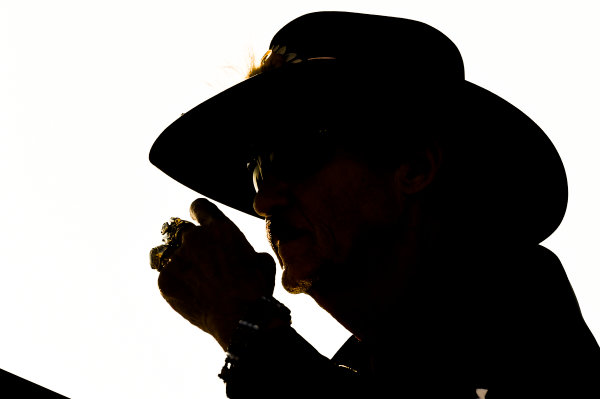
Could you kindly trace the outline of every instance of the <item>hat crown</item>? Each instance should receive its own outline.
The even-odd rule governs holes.
[[[461,55],[455,44],[446,36],[436,29],[424,23],[407,19],[383,16],[344,12],[317,12],[304,15],[288,23],[276,33],[270,44],[270,50],[293,57],[293,63],[315,59],[334,58],[341,68],[353,73],[372,73],[372,79],[380,78],[390,82],[412,79],[440,82],[455,82],[464,80],[464,68]]]

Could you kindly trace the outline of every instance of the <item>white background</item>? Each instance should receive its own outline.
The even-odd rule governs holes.
[[[171,216],[188,217],[188,206],[198,195],[167,177],[148,162],[148,150],[159,133],[182,113],[243,78],[250,49],[260,58],[274,33],[288,21],[307,12],[321,10],[347,10],[403,17],[426,22],[448,35],[462,51],[468,79],[491,90],[520,108],[540,125],[559,149],[569,177],[570,193],[567,215],[557,232],[544,243],[560,257],[575,290],[585,318],[596,337],[600,339],[600,256],[597,251],[600,222],[598,176],[600,66],[598,10],[596,1],[347,1],[302,1],[293,6],[283,1],[61,1],[0,0],[0,164],[1,168],[0,247],[0,367],[72,398],[224,398],[224,386],[217,376],[225,357],[216,342],[175,314],[161,298],[156,287],[157,274],[148,267],[148,249],[160,243],[160,226]],[[332,355],[349,334],[304,296],[293,297],[277,289],[276,296],[292,309],[295,327],[325,355]],[[268,250],[261,221],[221,207],[240,226],[258,251]],[[386,54],[370,54],[374,62],[385,62]]]

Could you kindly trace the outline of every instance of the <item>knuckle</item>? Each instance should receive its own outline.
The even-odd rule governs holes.
[[[270,254],[263,252],[261,252],[256,254],[257,259],[257,263],[267,266],[275,265],[275,262],[271,255],[268,255]]]
[[[200,235],[203,229],[199,226],[188,226],[184,228],[184,229],[181,233],[181,244],[183,245],[187,242],[193,241],[197,239]]]
[[[192,233],[192,229],[187,229],[181,233],[181,244],[183,245],[191,240],[193,236]]]

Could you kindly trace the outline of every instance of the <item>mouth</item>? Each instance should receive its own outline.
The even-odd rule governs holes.
[[[298,228],[291,226],[291,224],[281,220],[275,220],[268,218],[266,220],[266,224],[267,236],[271,244],[274,248],[286,243],[297,239],[308,234],[308,231]]]

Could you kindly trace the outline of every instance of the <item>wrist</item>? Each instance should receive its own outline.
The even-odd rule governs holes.
[[[247,338],[247,332],[258,331],[265,331],[276,328],[288,326],[292,323],[289,309],[271,296],[262,296],[253,302],[236,307],[239,309],[234,313],[222,314],[218,317],[214,318],[211,324],[215,326],[212,334],[221,346],[227,352],[232,341],[239,341]]]
[[[248,307],[241,318],[237,322],[237,324],[231,335],[231,340],[226,350],[229,352],[241,343],[249,341],[261,333],[275,328],[291,326],[291,317],[290,310],[281,303],[271,296],[262,296]]]
[[[266,330],[283,326],[289,326],[291,323],[291,315],[290,310],[281,303],[271,296],[261,296],[260,298],[248,307],[238,322],[238,328],[235,330],[241,332],[245,331],[244,327],[257,331],[262,330]]]
[[[255,347],[268,332],[281,328],[285,328],[291,326],[291,317],[289,309],[272,297],[267,297],[263,296],[253,304],[239,321],[226,348],[227,357],[225,365],[219,375],[226,383],[229,379],[233,368],[238,367],[244,358],[251,357]]]

